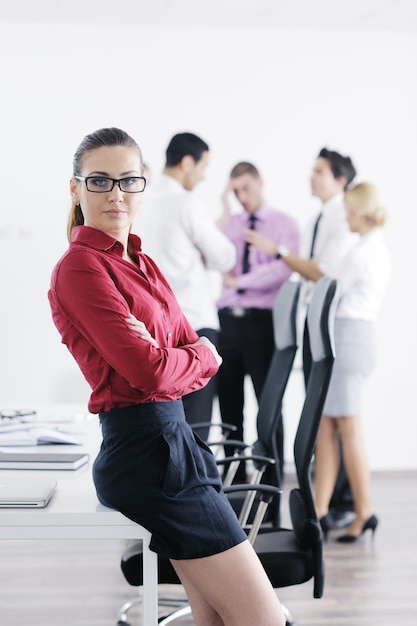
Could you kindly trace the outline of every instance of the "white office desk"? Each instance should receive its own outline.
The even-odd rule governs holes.
[[[47,470],[48,474],[55,476],[58,482],[57,489],[47,507],[43,509],[1,509],[0,514],[0,539],[142,539],[144,544],[143,579],[143,613],[142,622],[144,626],[156,626],[158,622],[157,589],[157,555],[149,550],[150,533],[118,512],[103,506],[98,502],[91,475],[91,466],[96,452],[94,443],[98,438],[90,436],[89,440],[84,446],[39,446],[35,449],[41,451],[65,450],[69,452],[84,450],[91,454],[90,463],[75,471],[69,470],[65,471]],[[45,472],[45,470],[0,470],[3,478],[7,476]],[[94,426],[89,427],[90,433],[98,428],[93,421]],[[74,561],[74,571],[78,566]]]

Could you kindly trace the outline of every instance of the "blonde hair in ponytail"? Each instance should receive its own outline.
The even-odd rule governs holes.
[[[386,209],[384,208],[379,190],[373,184],[366,182],[362,182],[347,190],[344,196],[344,201],[346,209],[349,213],[361,215],[366,218],[368,222],[375,226],[382,226],[386,223],[387,215]]]
[[[84,217],[82,213],[80,204],[76,203],[75,200],[72,200],[69,214],[67,224],[67,237],[69,242],[71,241],[71,237],[72,231],[75,226],[84,225]]]

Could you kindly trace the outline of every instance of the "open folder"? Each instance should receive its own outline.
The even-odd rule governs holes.
[[[70,433],[62,431],[56,428],[48,428],[24,424],[14,424],[0,427],[0,447],[11,446],[32,446],[50,444],[66,444],[77,445],[81,443],[79,439]]]
[[[7,451],[5,452],[0,452],[0,469],[34,469],[57,470],[75,470],[88,462],[89,458],[89,454],[85,453],[47,452],[41,452],[37,453],[31,452],[23,452]]]

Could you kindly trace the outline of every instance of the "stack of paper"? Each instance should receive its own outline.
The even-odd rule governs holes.
[[[19,446],[32,446],[48,444],[67,444],[78,445],[82,442],[71,434],[64,431],[52,428],[47,428],[22,424],[16,424],[7,426],[0,426],[0,447]]]

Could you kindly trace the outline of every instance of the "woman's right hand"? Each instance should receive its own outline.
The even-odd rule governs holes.
[[[230,218],[231,213],[231,209],[229,201],[229,196],[233,191],[232,181],[229,180],[221,196],[222,211],[221,215],[217,221],[217,225],[220,227],[224,227],[226,225]]]
[[[157,348],[159,347],[156,341],[149,332],[146,327],[144,323],[140,321],[131,313],[128,318],[125,318],[125,320],[130,329],[134,331],[139,337],[155,346]]]

